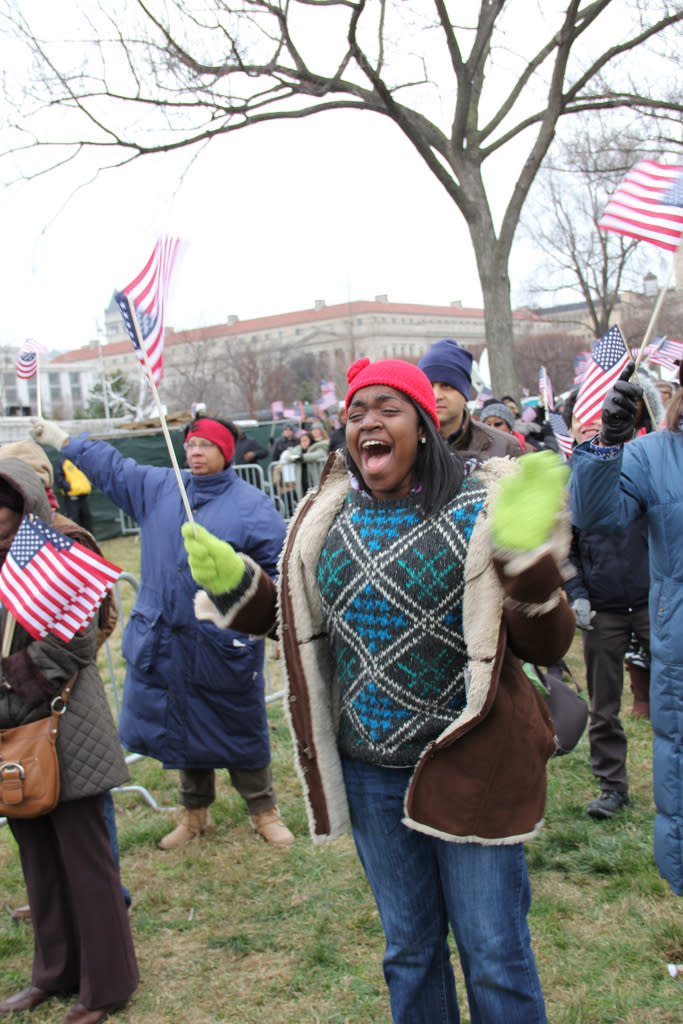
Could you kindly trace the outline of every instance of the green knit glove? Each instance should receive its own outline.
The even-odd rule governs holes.
[[[550,534],[556,518],[566,499],[569,470],[559,454],[549,449],[523,456],[518,459],[519,472],[504,478],[501,483],[499,495],[491,514],[491,534],[496,547],[524,551],[532,550],[545,542]]]
[[[214,536],[203,527],[186,522],[180,527],[188,557],[188,562],[193,579],[203,588],[214,594],[222,594],[233,590],[241,583],[246,567],[245,562],[230,544]]]

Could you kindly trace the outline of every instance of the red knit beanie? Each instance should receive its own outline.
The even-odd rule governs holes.
[[[373,363],[367,358],[361,358],[352,364],[347,373],[349,388],[346,396],[345,405],[347,413],[350,400],[359,389],[374,385],[387,385],[409,396],[427,413],[439,430],[439,420],[437,414],[435,398],[431,384],[425,373],[412,363],[397,359],[381,360]]]
[[[208,417],[202,417],[195,420],[191,425],[185,436],[185,441],[195,437],[211,441],[220,449],[228,466],[232,460],[235,448],[235,439],[230,430],[222,424]]]

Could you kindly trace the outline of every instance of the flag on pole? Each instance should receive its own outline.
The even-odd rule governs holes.
[[[555,411],[549,411],[547,417],[560,450],[566,460],[570,458],[573,446],[573,438],[561,414]]]
[[[580,385],[573,411],[573,415],[582,423],[589,423],[601,410],[605,397],[611,386],[628,364],[630,358],[619,327],[615,325],[609,329],[603,337],[594,343],[590,359]]]
[[[15,366],[17,379],[29,379],[36,375],[38,367],[38,361],[37,357],[38,353],[47,353],[47,348],[33,339],[26,339],[23,343],[18,353]]]
[[[31,514],[22,520],[0,572],[0,602],[36,640],[50,631],[67,642],[86,625],[122,571],[84,546],[60,533]]]
[[[639,161],[625,177],[608,203],[598,225],[603,231],[610,231],[647,241],[675,253],[683,235],[683,167],[666,165],[653,161]]]
[[[181,243],[179,239],[171,237],[163,237],[158,240],[150,257],[144,268],[132,282],[114,296],[122,315],[125,327],[134,346],[141,365],[146,369],[144,355],[140,347],[141,341],[145,349],[155,385],[159,383],[163,373],[164,333],[164,314],[170,280]],[[141,338],[135,330],[134,320],[136,318]]]
[[[544,366],[541,366],[539,373],[539,398],[540,402],[545,408],[548,411],[554,410],[554,398],[551,380]]]
[[[653,349],[655,350],[646,357],[651,364],[660,365],[671,372],[678,372],[682,360],[683,362],[683,342],[668,338],[662,340],[658,345],[656,340]]]

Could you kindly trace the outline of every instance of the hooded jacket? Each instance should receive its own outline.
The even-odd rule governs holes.
[[[574,636],[575,620],[562,591],[564,562],[569,544],[569,526],[564,519],[551,541],[534,551],[493,560],[486,522],[499,477],[516,469],[516,464],[507,459],[490,462],[476,471],[477,478],[492,486],[486,504],[478,517],[469,543],[465,569],[464,626],[470,681],[466,706],[454,721],[421,753],[405,798],[405,824],[414,829],[452,841],[500,844],[519,842],[534,835],[541,823],[546,796],[545,763],[555,750],[554,730],[546,705],[522,669],[520,659],[548,665],[563,656]],[[337,837],[347,829],[349,815],[337,742],[338,706],[336,667],[328,641],[317,579],[317,564],[329,530],[348,493],[349,480],[342,455],[335,453],[328,460],[318,490],[307,493],[291,522],[280,562],[278,609],[286,692],[285,707],[294,740],[296,765],[301,781],[314,843]],[[249,604],[243,601],[220,616],[206,593],[198,595],[196,611],[222,625],[249,615]],[[262,581],[252,601],[262,616],[268,593]]]
[[[0,728],[10,728],[49,716],[51,698],[61,693],[68,681],[74,678],[73,688],[59,726],[57,745],[61,779],[60,803],[102,793],[129,780],[129,775],[101,678],[95,665],[97,630],[97,614],[83,631],[78,633],[67,643],[50,633],[36,641],[20,624],[16,622],[10,653],[2,659],[2,676],[12,689],[0,688]],[[0,479],[11,485],[23,498],[23,512],[50,523],[52,515],[43,482],[30,466],[17,458],[1,458],[0,463]],[[71,525],[79,533],[84,532],[62,517],[54,527],[67,534]],[[8,616],[4,607],[0,612],[0,628],[3,637]]]

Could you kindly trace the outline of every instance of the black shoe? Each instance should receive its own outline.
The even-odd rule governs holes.
[[[596,819],[609,819],[622,808],[629,804],[629,798],[626,792],[603,790],[600,795],[600,797],[589,802],[587,809],[588,815]]]

